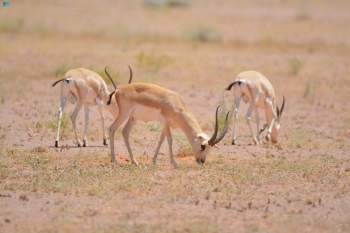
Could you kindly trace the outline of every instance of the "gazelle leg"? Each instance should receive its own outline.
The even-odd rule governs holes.
[[[256,139],[258,143],[258,144],[262,144],[260,137],[259,131],[260,123],[260,119],[259,112],[257,108],[254,109],[254,110],[256,118],[257,130],[257,134]]]
[[[84,103],[85,117],[85,125],[84,130],[83,143],[83,147],[87,147],[88,145],[87,138],[86,138],[88,126],[89,124],[89,105],[86,103]]]
[[[238,112],[240,101],[240,99],[241,98],[237,97],[235,99],[235,115],[234,128],[232,140],[232,145],[236,145],[236,123],[238,122],[236,122],[238,118]]]
[[[138,163],[135,159],[132,153],[132,152],[129,141],[129,135],[132,128],[136,123],[138,121],[132,117],[130,117],[123,129],[122,132],[123,137],[129,154],[129,156],[132,162],[132,164],[138,165]]]
[[[109,131],[109,135],[111,151],[111,161],[117,164],[119,163],[115,160],[114,147],[114,138],[115,132],[124,121],[130,116],[130,112],[126,112],[120,111],[120,113],[118,117],[112,124],[109,128],[108,131]]]
[[[269,126],[267,134],[265,137],[265,138],[268,142],[270,140],[270,136],[274,122],[276,118],[276,115],[274,115],[268,124]],[[266,104],[268,105],[268,110],[272,112],[274,112],[272,102],[268,100],[267,102],[266,100]]]
[[[104,120],[105,120],[105,116],[103,110],[103,102],[101,102],[97,100],[96,100],[98,107],[99,112],[101,117],[102,126],[103,136],[103,145],[104,145],[108,146],[109,143],[105,129]]]
[[[178,168],[178,164],[175,162],[172,149],[172,138],[169,125],[168,124],[164,124],[165,133],[167,138],[169,148],[170,158],[170,163],[176,168]]]
[[[246,117],[247,123],[249,127],[249,129],[250,131],[255,144],[258,144],[257,138],[256,140],[252,127],[251,122],[251,116],[253,111],[255,107],[253,106],[255,105],[253,101],[250,104],[250,106],[247,112]]]
[[[67,98],[63,96],[62,98],[61,96],[61,105],[59,109],[58,118],[57,131],[55,143],[55,147],[58,148],[59,146],[59,135],[61,122],[62,118],[62,114],[66,104]]]
[[[163,126],[163,127],[160,138],[158,142],[158,146],[157,147],[154,155],[152,159],[153,164],[155,165],[158,163],[156,162],[159,151],[162,144],[164,140],[165,136],[165,126]]]
[[[82,145],[81,142],[78,137],[78,135],[76,129],[76,119],[79,112],[83,105],[83,102],[79,100],[77,103],[75,110],[74,109],[73,113],[71,117],[73,126],[73,129],[75,134],[78,146],[79,147],[83,146]]]

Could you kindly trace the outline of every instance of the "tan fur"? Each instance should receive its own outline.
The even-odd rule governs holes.
[[[111,146],[111,161],[116,163],[114,152],[114,135],[119,126],[127,119],[129,119],[126,124],[122,132],[123,137],[133,164],[137,164],[130,147],[129,140],[129,135],[131,128],[135,125],[137,120],[146,121],[160,121],[163,125],[161,136],[153,158],[153,163],[156,164],[156,160],[158,155],[159,149],[166,135],[169,144],[170,160],[173,165],[177,167],[173,157],[172,148],[172,140],[170,131],[170,127],[173,128],[179,127],[185,134],[191,144],[196,161],[204,163],[207,155],[213,145],[208,145],[209,137],[202,131],[194,117],[187,108],[180,94],[163,88],[159,86],[147,83],[133,83],[122,87],[118,88],[115,97],[120,113],[115,122],[110,126],[109,131]]]
[[[101,117],[103,130],[103,134],[104,144],[108,146],[108,140],[105,132],[104,125],[104,115],[103,111],[102,106],[112,114],[116,118],[118,115],[118,109],[116,104],[111,105],[107,106],[106,103],[108,100],[110,94],[108,90],[105,82],[99,74],[90,70],[83,68],[69,70],[64,76],[61,86],[61,106],[59,111],[58,122],[58,128],[56,138],[55,146],[58,147],[60,124],[63,111],[67,100],[73,96],[76,98],[77,104],[75,109],[71,117],[76,138],[78,146],[82,146],[82,144],[78,137],[76,130],[76,117],[83,105],[85,110],[85,126],[83,142],[83,146],[87,146],[87,138],[86,140],[87,127],[89,119],[89,104],[98,105],[99,110]],[[72,101],[73,104],[76,101]]]
[[[277,120],[276,106],[275,101],[275,93],[272,85],[268,79],[263,75],[259,72],[250,70],[239,73],[234,83],[231,84],[228,89],[233,88],[236,99],[236,108],[235,117],[234,132],[233,137],[232,144],[236,144],[236,122],[238,115],[238,110],[240,99],[243,99],[245,102],[251,104],[247,112],[246,117],[249,128],[255,143],[257,144],[261,144],[260,140],[259,135],[267,126],[268,132],[266,136],[266,140],[270,140],[270,133],[272,142],[277,142],[277,137],[280,126]],[[259,128],[259,113],[257,108],[261,108],[265,110],[265,113],[267,121],[260,130]],[[253,110],[255,112],[257,120],[257,136],[255,137],[251,126],[250,119]]]

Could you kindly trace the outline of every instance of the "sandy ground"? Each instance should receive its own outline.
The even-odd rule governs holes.
[[[348,87],[350,83],[350,3],[346,1],[193,1],[189,7],[148,8],[140,1],[104,1],[98,4],[92,1],[57,1],[11,2],[10,7],[0,8],[0,213],[0,232],[350,232],[350,161],[349,96]],[[233,131],[232,123],[218,150],[213,149],[204,166],[197,165],[192,155],[175,157],[180,169],[173,168],[169,162],[167,141],[162,144],[157,167],[153,166],[151,160],[161,131],[159,123],[138,123],[130,134],[131,147],[140,166],[132,167],[120,130],[116,133],[115,146],[119,167],[110,163],[110,148],[102,145],[101,121],[96,107],[90,107],[89,148],[77,148],[69,117],[58,149],[54,147],[56,118],[59,105],[60,86],[51,87],[69,68],[85,67],[104,75],[103,70],[107,64],[119,84],[124,85],[128,79],[127,64],[132,67],[134,74],[133,82],[150,82],[180,93],[204,132],[212,136],[215,108],[222,103],[222,114],[234,108],[233,92],[223,91],[241,71],[251,69],[261,71],[274,85],[278,107],[282,102],[282,95],[287,99],[281,122],[281,130],[278,144],[266,143],[259,146],[253,144],[244,116],[248,105],[241,103],[237,128],[237,146],[230,145]],[[173,129],[173,149],[177,156],[186,145],[181,130]],[[78,120],[78,133],[82,140],[84,118],[81,110]],[[113,123],[113,116],[106,112],[106,127]],[[65,111],[68,117],[75,108],[69,103]],[[207,36],[216,35],[203,42],[197,31]],[[264,119],[264,112],[260,109],[260,116]]]

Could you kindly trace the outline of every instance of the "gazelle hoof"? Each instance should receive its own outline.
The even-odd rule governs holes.
[[[108,146],[109,145],[109,141],[106,139],[103,140],[103,145]]]
[[[236,140],[233,140],[231,144],[234,145],[236,145]]]
[[[266,141],[270,141],[270,135],[268,133],[265,137]]]
[[[55,141],[55,148],[58,148],[59,147],[58,142],[59,141]]]
[[[83,147],[87,147],[88,145],[89,144],[85,141],[84,140]]]

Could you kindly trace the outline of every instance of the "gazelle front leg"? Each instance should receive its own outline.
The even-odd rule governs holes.
[[[129,135],[132,128],[135,125],[137,121],[135,118],[131,117],[130,117],[123,129],[122,132],[123,137],[129,154],[129,156],[132,162],[132,164],[137,165],[138,165],[138,163],[135,159],[132,153],[132,152],[129,141]]]
[[[234,128],[232,140],[232,145],[236,145],[236,123],[238,122],[236,122],[238,118],[238,112],[240,101],[240,99],[241,98],[237,97],[235,99],[235,115]]]
[[[170,163],[176,168],[178,168],[178,164],[175,162],[172,149],[172,138],[170,130],[170,126],[167,124],[166,123],[163,127],[165,128],[165,132],[167,139],[169,147],[170,159]]]
[[[103,102],[98,100],[96,100],[98,107],[99,112],[101,117],[102,124],[103,138],[103,145],[109,146],[108,145],[109,143],[105,129],[104,120],[105,120],[105,116],[103,110]]]
[[[152,159],[153,164],[155,165],[158,163],[156,162],[159,151],[162,144],[165,138],[165,126],[163,126],[163,127],[160,138],[158,142],[158,146],[157,147],[154,155]]]
[[[269,141],[270,141],[270,136],[274,122],[276,118],[276,116],[273,109],[273,105],[271,101],[270,100],[266,100],[266,104],[268,105],[268,109],[272,114],[273,112],[273,116],[270,121],[271,122],[268,122],[269,127],[268,130],[267,135],[265,137],[266,140]]]
[[[258,143],[258,144],[262,144],[260,137],[260,132],[259,134],[260,130],[259,128],[260,124],[260,118],[258,108],[257,110],[256,106],[254,110],[256,118],[257,130],[257,134],[256,139]]]
[[[250,132],[255,144],[259,144],[256,138],[255,137],[252,127],[251,122],[251,116],[253,111],[255,107],[255,104],[252,100],[250,103],[250,106],[247,112],[246,117],[247,123],[249,127]]]

